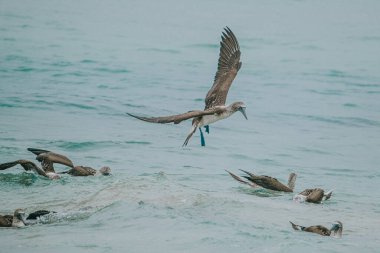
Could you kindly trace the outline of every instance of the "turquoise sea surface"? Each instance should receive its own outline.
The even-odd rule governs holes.
[[[12,213],[16,208],[26,208],[30,212],[41,209],[57,211],[36,225],[20,229],[0,229],[0,252],[56,253],[63,252],[365,252],[380,252],[380,0],[351,1],[335,0],[310,1],[306,0],[205,1],[145,0],[80,1],[66,0],[9,1],[0,0],[0,163],[23,159],[35,160],[34,155],[25,149],[29,147],[46,149],[66,155],[76,164],[99,168],[108,164],[114,172],[111,177],[64,177],[60,180],[48,180],[19,167],[0,171],[0,214]],[[203,108],[205,96],[212,84],[217,66],[220,36],[224,26],[230,27],[240,42],[242,66],[230,90],[227,102],[242,101],[246,102],[248,121],[239,113],[212,125],[206,139],[206,147],[201,147],[198,131],[186,147],[181,146],[191,128],[191,120],[175,125],[148,124],[128,116],[126,112],[150,116],[175,114]],[[233,180],[225,170],[241,174],[239,169],[275,177],[285,183],[290,172],[298,173],[295,192],[317,187],[334,191],[332,199],[319,205],[292,202],[293,194],[250,188]],[[344,222],[343,237],[339,239],[294,231],[289,223],[330,226],[337,220]],[[56,171],[66,171],[67,167],[57,164]]]

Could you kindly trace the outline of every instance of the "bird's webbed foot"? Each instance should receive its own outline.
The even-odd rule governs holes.
[[[201,146],[205,146],[205,139],[201,128],[199,126],[201,141]]]

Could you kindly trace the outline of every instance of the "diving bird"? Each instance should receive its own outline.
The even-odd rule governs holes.
[[[317,225],[306,227],[294,224],[293,222],[290,222],[294,230],[298,230],[308,232],[315,233],[319,234],[323,236],[329,236],[341,238],[342,236],[343,225],[342,222],[338,221],[336,221],[336,223],[332,225],[331,229],[329,229],[323,226],[319,225]]]
[[[303,202],[318,203],[316,204],[321,203],[322,200],[326,200],[330,199],[332,195],[332,191],[325,192],[323,189],[319,188],[315,188],[313,189],[306,189],[293,197],[293,200],[297,202]]]
[[[103,167],[98,171],[90,167],[82,166],[74,166],[71,160],[65,156],[47,150],[32,148],[27,149],[36,155],[37,155],[36,160],[40,161],[42,165],[44,170],[48,173],[55,173],[53,163],[60,163],[72,168],[70,170],[63,172],[57,174],[68,174],[74,176],[83,176],[106,175],[110,175],[112,170],[108,167]]]
[[[201,127],[205,127],[207,133],[209,133],[209,125],[218,121],[229,117],[239,110],[247,120],[247,117],[245,111],[247,106],[242,102],[235,102],[229,105],[225,105],[228,92],[236,75],[241,67],[240,55],[241,55],[239,43],[230,28],[226,27],[222,33],[220,45],[220,50],[217,70],[212,87],[208,92],[205,99],[205,106],[204,110],[194,110],[184,113],[170,116],[158,117],[143,117],[128,113],[127,114],[140,120],[153,123],[171,123],[178,124],[185,120],[193,118],[191,130],[182,146],[186,146],[197,128],[200,130],[201,141],[201,145],[205,147],[205,139]]]
[[[26,226],[27,225],[31,225],[37,223],[37,219],[43,216],[53,212],[45,210],[39,210],[34,212],[27,215],[24,209],[16,209],[13,215],[0,215],[0,227],[17,227],[17,228]]]
[[[260,186],[264,188],[276,191],[291,192],[293,192],[297,175],[294,173],[290,173],[287,186],[277,180],[276,178],[271,177],[264,175],[255,175],[252,173],[248,172],[244,170],[240,170],[242,171],[248,175],[249,176],[244,176],[242,177],[250,181],[246,181],[238,176],[228,171],[227,172],[236,180],[241,183],[249,185],[252,187],[255,187]]]

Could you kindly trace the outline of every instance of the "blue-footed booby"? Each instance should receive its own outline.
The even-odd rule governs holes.
[[[68,174],[74,176],[84,176],[107,175],[111,175],[111,169],[105,166],[98,170],[98,171],[90,167],[82,166],[74,166],[71,160],[65,156],[47,150],[32,148],[27,149],[36,155],[37,155],[36,160],[40,161],[43,167],[46,172],[53,172],[55,173],[53,165],[54,162],[63,164],[71,168],[70,170],[63,172],[57,174]]]
[[[11,162],[0,164],[0,170],[4,170],[13,167],[17,165],[21,165],[26,171],[34,171],[38,174],[45,177],[52,179],[58,179],[61,177],[56,173],[55,173],[53,165],[55,163],[59,163],[68,166],[72,165],[71,161],[67,158],[63,156],[53,153],[48,153],[50,154],[45,154],[42,156],[37,156],[37,159],[40,163],[41,161],[42,169],[40,168],[34,163],[28,160],[24,160],[22,159]]]
[[[230,28],[226,27],[222,33],[220,45],[220,50],[217,70],[212,87],[208,92],[205,99],[205,106],[204,110],[194,110],[181,114],[162,117],[143,117],[128,113],[126,114],[141,120],[153,123],[171,123],[178,124],[185,120],[193,118],[192,127],[183,145],[186,146],[197,128],[200,130],[201,140],[201,145],[205,147],[205,139],[201,127],[205,127],[207,133],[209,133],[209,125],[218,121],[229,117],[239,110],[247,120],[247,117],[245,112],[246,106],[243,102],[235,102],[229,105],[225,105],[228,92],[236,75],[241,67],[240,56],[241,55],[239,43]]]
[[[293,200],[297,202],[304,202],[317,203],[315,204],[321,203],[321,201],[330,199],[333,191],[329,191],[325,193],[325,192],[323,189],[319,188],[314,188],[312,189],[306,189],[293,197]]]
[[[288,181],[288,184],[286,185],[280,182],[275,178],[264,175],[255,175],[252,173],[248,172],[244,170],[240,170],[242,171],[248,175],[249,176],[244,176],[242,177],[250,181],[247,181],[243,180],[243,179],[236,175],[228,171],[227,172],[236,180],[241,183],[249,185],[252,187],[255,187],[260,186],[264,188],[276,191],[291,192],[293,192],[297,175],[294,173],[290,173]]]
[[[41,210],[36,211],[27,215],[26,214],[25,210],[20,208],[15,210],[13,215],[0,215],[0,227],[17,227],[17,228],[26,226],[27,225],[31,225],[36,223],[38,218],[47,214],[52,213],[51,211]]]
[[[45,177],[52,179],[58,179],[61,177],[55,172],[53,164],[56,163],[62,164],[71,167],[73,166],[72,162],[66,157],[62,155],[58,154],[45,150],[29,148],[27,149],[37,155],[36,160],[41,163],[42,169],[32,162],[28,160],[18,160],[11,162],[0,164],[0,170],[4,170],[12,167],[19,164],[27,171],[33,170],[38,174]]]
[[[319,225],[317,225],[306,227],[294,224],[295,223],[290,222],[294,230],[300,230],[302,231],[315,233],[319,234],[323,236],[329,236],[341,238],[342,236],[343,225],[342,222],[338,221],[336,221],[336,223],[332,225],[331,229],[329,229],[323,226]]]

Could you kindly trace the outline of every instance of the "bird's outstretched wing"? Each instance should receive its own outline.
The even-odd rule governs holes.
[[[217,108],[211,108],[207,110],[202,111],[198,110],[194,111],[191,111],[181,114],[169,116],[159,117],[145,117],[137,116],[133,114],[127,113],[129,115],[140,120],[153,123],[171,123],[178,124],[183,121],[192,118],[201,117],[199,116],[208,115],[219,114],[223,112],[223,109],[219,107],[215,107]]]
[[[53,164],[53,163],[57,163],[65,165],[73,168],[74,166],[71,160],[65,156],[60,154],[59,154],[46,150],[32,148],[28,148],[28,150],[37,155],[36,160],[37,160],[41,162],[43,166],[45,171],[54,171]]]
[[[20,165],[27,171],[33,170],[34,171],[40,175],[46,177],[47,177],[46,173],[40,168],[37,165],[30,161],[26,160],[16,160],[16,161],[0,164],[0,170],[4,170],[12,167],[19,164]]]
[[[36,155],[38,155],[44,153],[48,153],[51,151],[41,149],[33,148],[28,148],[26,149]]]
[[[226,26],[222,35],[222,40],[220,43],[220,51],[217,71],[215,77],[213,85],[210,90],[209,90],[205,99],[205,109],[211,108],[215,106],[221,105],[225,105],[226,100],[229,89],[235,77],[241,66],[240,57],[241,53],[239,44],[235,36],[231,30]]]

